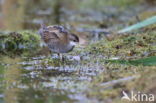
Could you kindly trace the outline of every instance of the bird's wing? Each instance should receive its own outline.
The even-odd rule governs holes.
[[[61,40],[66,38],[68,34],[68,31],[64,28],[66,27],[60,26],[55,25],[53,26],[49,26],[47,27],[49,31],[49,32],[53,32],[56,33],[56,34],[60,39]]]
[[[55,32],[51,32],[46,30],[44,31],[43,32],[44,36],[43,34],[43,39],[46,43],[53,42],[58,42],[59,41],[59,37],[58,36]]]

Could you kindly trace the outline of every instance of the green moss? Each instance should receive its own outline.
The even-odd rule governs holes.
[[[0,53],[3,54],[10,55],[8,54],[13,54],[13,55],[17,54],[21,54],[25,52],[26,51],[31,51],[31,52],[35,50],[33,49],[37,50],[38,47],[39,49],[40,41],[40,37],[36,34],[32,32],[28,31],[22,31],[20,32],[13,32],[5,34],[1,34],[0,37]]]
[[[130,36],[126,35],[119,36],[113,40],[112,41],[102,40],[87,47],[86,50],[86,51],[91,53],[92,54],[101,55],[109,57],[109,56],[113,57],[117,56],[121,58],[137,56],[138,58],[140,57],[149,56],[151,52],[155,50],[156,46],[153,44],[156,44],[155,37],[156,39],[156,32],[149,32],[144,34],[129,35]],[[150,55],[156,55],[154,54],[156,53],[152,54]]]

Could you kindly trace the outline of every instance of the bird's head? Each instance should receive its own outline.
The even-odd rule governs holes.
[[[79,42],[79,37],[78,36],[74,34],[70,34],[69,36],[70,44],[74,46],[78,44]]]

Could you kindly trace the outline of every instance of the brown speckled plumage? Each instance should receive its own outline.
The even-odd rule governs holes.
[[[39,35],[40,34],[42,39],[47,45],[52,52],[61,53],[66,53],[72,50],[74,47],[71,42],[79,42],[79,38],[74,34],[70,33],[65,27],[61,26],[53,25],[55,26],[48,26],[46,27],[45,25],[41,25],[41,27],[39,31]]]

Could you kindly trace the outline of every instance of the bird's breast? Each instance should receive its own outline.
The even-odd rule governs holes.
[[[74,46],[69,44],[65,45],[61,45],[57,44],[56,45],[52,44],[49,44],[48,46],[52,52],[61,53],[65,53],[69,52],[73,50]]]

